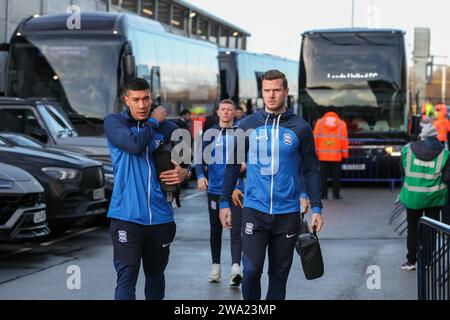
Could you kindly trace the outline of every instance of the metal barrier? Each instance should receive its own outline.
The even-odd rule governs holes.
[[[403,233],[407,230],[407,226],[406,209],[402,203],[400,201],[398,196],[395,202],[395,206],[389,217],[389,225],[392,225],[397,218],[402,217],[402,219],[399,224],[398,224],[394,230],[399,236],[403,235]]]
[[[427,217],[423,217],[419,220],[418,229],[418,266],[417,270],[418,282],[418,296],[419,300],[450,300],[450,226]]]

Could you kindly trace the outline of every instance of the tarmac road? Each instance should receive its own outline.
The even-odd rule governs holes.
[[[384,187],[363,187],[347,188],[342,190],[343,200],[325,200],[323,213],[325,222],[324,229],[319,235],[325,263],[325,275],[319,279],[308,282],[303,275],[299,258],[296,254],[288,282],[287,299],[337,299],[341,300],[356,299],[417,299],[416,271],[408,272],[399,269],[406,256],[406,238],[393,232],[395,225],[388,225],[388,219],[398,191],[391,191]],[[0,244],[0,299],[113,299],[116,278],[112,262],[112,246],[108,230],[104,227],[86,227],[71,230],[61,236],[19,244]],[[229,288],[230,260],[229,237],[228,232],[224,232],[222,255],[222,279],[221,283],[211,284],[207,280],[211,264],[209,244],[209,224],[205,194],[189,189],[183,193],[182,208],[176,210],[177,236],[171,247],[170,261],[166,271],[166,299],[194,300],[218,300],[241,299],[240,289]],[[137,288],[137,299],[143,299],[143,273],[141,272]],[[262,278],[263,298],[267,287],[267,265]],[[71,280],[80,271],[79,283]]]

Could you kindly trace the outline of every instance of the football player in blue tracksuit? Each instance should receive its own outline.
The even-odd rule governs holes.
[[[164,271],[167,265],[169,257],[169,247],[174,238],[176,229],[173,212],[172,204],[167,201],[159,183],[152,154],[162,140],[170,142],[172,132],[177,129],[176,125],[169,121],[165,121],[166,113],[162,107],[158,107],[150,114],[152,101],[149,86],[146,80],[137,78],[131,81],[125,86],[124,99],[128,109],[118,114],[108,115],[105,119],[105,131],[111,153],[115,180],[108,216],[111,220],[110,230],[114,249],[114,256],[113,260],[117,275],[117,285],[115,291],[115,299],[119,300],[130,299],[135,299],[135,288],[142,259],[145,276],[145,299],[163,299],[165,292],[165,282]],[[161,180],[171,185],[178,184],[190,177],[190,168],[182,168],[175,162],[175,169],[163,172],[160,176]]]
[[[244,299],[257,300],[261,298],[261,290],[260,279],[268,246],[269,271],[269,284],[266,299],[270,300],[285,299],[288,275],[292,264],[294,247],[299,232],[301,185],[305,186],[313,213],[311,225],[318,231],[322,228],[323,222],[321,215],[321,187],[319,163],[316,154],[312,129],[304,120],[287,110],[285,103],[289,91],[285,75],[277,70],[269,70],[262,77],[262,90],[265,108],[242,120],[235,134],[239,138],[239,129],[246,131],[245,144],[247,174],[242,219],[243,273],[242,293]],[[239,175],[241,165],[237,162],[227,164],[222,195],[220,202],[220,216],[222,224],[227,228],[231,228],[231,213],[229,207],[230,198]]]
[[[218,282],[221,277],[221,268],[220,264],[221,258],[222,226],[219,216],[219,201],[223,186],[224,176],[226,166],[228,158],[234,146],[234,136],[233,131],[237,126],[234,120],[236,106],[233,101],[228,99],[220,101],[217,113],[220,123],[205,131],[203,136],[201,152],[199,160],[201,156],[202,163],[196,165],[196,168],[199,190],[208,192],[208,206],[210,221],[210,243],[212,259],[212,269],[208,279],[211,282]],[[242,279],[242,274],[240,266],[241,260],[241,243],[240,224],[242,208],[232,205],[233,219],[234,223],[230,234],[231,238],[230,247],[231,245],[232,263],[230,285],[232,287],[238,287]],[[205,165],[208,169],[207,178],[204,171]],[[242,189],[242,180],[240,186]]]

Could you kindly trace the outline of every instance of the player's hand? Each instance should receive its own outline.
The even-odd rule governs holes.
[[[202,191],[206,191],[208,187],[208,182],[207,178],[200,178],[199,180],[198,178],[197,185],[198,189]]]
[[[242,204],[243,195],[242,191],[238,189],[235,189],[232,194],[232,201],[235,206],[239,206],[239,207],[243,208],[243,202]]]
[[[171,160],[175,167],[174,169],[162,172],[160,176],[161,181],[167,184],[168,185],[174,185],[182,183],[188,176],[188,174],[189,174],[187,169],[181,167],[175,160]]]
[[[232,226],[231,215],[232,215],[231,210],[230,208],[221,208],[220,211],[219,217],[223,227],[229,230],[230,230]]]
[[[152,112],[150,117],[154,118],[155,119],[160,123],[164,122],[166,119],[166,110],[161,106],[159,106]]]
[[[311,224],[311,228],[315,229],[318,232],[320,232],[322,228],[324,223],[321,214],[313,214]]]

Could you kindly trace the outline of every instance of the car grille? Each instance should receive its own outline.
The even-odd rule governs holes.
[[[67,194],[66,194],[62,200],[61,201],[61,210],[65,212],[70,212],[76,210],[80,205],[84,197],[82,192],[72,192]]]
[[[43,198],[42,194],[38,193],[29,193],[31,194],[17,195],[0,195],[0,224],[4,224],[8,221],[11,216],[17,209],[17,208],[32,207],[39,204],[43,202]]]
[[[102,167],[98,166],[100,167],[91,167],[83,170],[83,174],[82,183],[83,187],[87,189],[93,189],[100,188],[104,186],[104,175]]]

